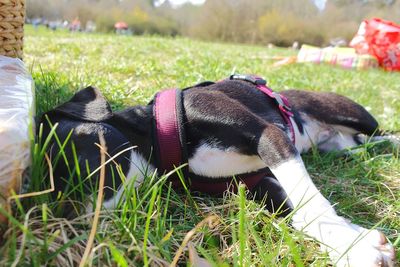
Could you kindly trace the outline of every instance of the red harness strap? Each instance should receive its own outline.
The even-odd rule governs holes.
[[[237,192],[237,186],[239,181],[245,184],[249,190],[253,190],[257,184],[261,181],[262,178],[272,174],[266,170],[262,170],[256,172],[244,174],[236,175],[235,177],[236,183],[232,177],[222,178],[211,178],[201,177],[195,176],[190,178],[190,188],[192,191],[196,191],[205,193],[213,195],[220,195],[228,190],[232,192]],[[177,187],[181,186],[177,183]],[[176,185],[173,180],[173,185]]]
[[[278,105],[278,107],[282,116],[289,128],[291,136],[291,140],[294,145],[295,143],[295,133],[293,125],[291,119],[293,116],[290,106],[289,102],[286,97],[280,94],[275,92],[270,88],[266,85],[266,81],[259,76],[247,75],[234,74],[230,76],[230,79],[247,81],[253,83],[261,91],[267,95],[271,98],[275,100]]]
[[[178,92],[177,89],[170,89],[160,92],[156,95],[153,107],[153,112],[155,120],[156,135],[158,151],[158,167],[162,170],[170,171],[179,166],[185,163],[182,156],[182,145],[180,138],[180,129],[178,120],[177,99]]]
[[[286,97],[280,94],[275,92],[270,88],[265,85],[257,85],[257,88],[264,92],[266,94],[270,97],[274,99],[277,103],[282,116],[284,119],[289,128],[291,136],[291,140],[294,145],[295,143],[295,133],[293,125],[291,119],[292,116],[293,118],[293,114],[289,105],[289,103]]]

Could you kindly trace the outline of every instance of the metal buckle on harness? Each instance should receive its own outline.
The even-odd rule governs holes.
[[[272,95],[275,99],[279,106],[283,107],[286,111],[291,111],[291,107],[287,106],[285,102],[282,98],[280,94],[275,92],[272,92]]]
[[[266,85],[267,81],[259,77],[250,75],[235,74],[231,74],[229,78],[231,80],[242,80],[250,82],[256,85]]]

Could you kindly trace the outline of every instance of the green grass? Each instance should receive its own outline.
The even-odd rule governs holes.
[[[227,76],[234,70],[240,73],[255,73],[266,77],[271,87],[277,90],[292,88],[341,93],[367,107],[385,130],[400,130],[400,77],[398,73],[389,73],[378,70],[361,71],[347,70],[326,65],[296,64],[276,68],[272,66],[271,56],[291,55],[295,52],[285,49],[270,49],[258,46],[207,43],[183,38],[166,38],[154,36],[132,37],[111,35],[52,32],[42,29],[35,31],[27,26],[25,42],[25,61],[35,79],[37,110],[39,114],[66,100],[78,89],[92,84],[102,90],[115,109],[137,104],[146,104],[159,89],[171,87],[186,87],[205,80],[218,80]],[[278,219],[264,210],[262,204],[245,199],[246,193],[243,189],[237,194],[229,194],[220,199],[185,192],[179,194],[170,189],[167,178],[150,176],[139,189],[127,188],[127,200],[119,204],[117,211],[102,211],[95,241],[95,248],[90,257],[91,264],[101,266],[141,266],[145,263],[154,266],[165,265],[171,262],[187,234],[193,234],[190,239],[200,257],[205,258],[215,266],[326,266],[329,262],[327,256],[319,252],[317,243],[289,227],[286,220]],[[400,167],[399,150],[385,143],[363,147],[361,152],[346,160],[334,154],[310,153],[304,157],[308,170],[323,193],[332,203],[339,202],[336,211],[364,227],[376,227],[385,233],[400,251]],[[92,214],[83,214],[72,220],[58,218],[57,202],[44,195],[17,203],[13,216],[9,215],[10,223],[5,232],[3,241],[0,245],[0,266],[78,265],[83,254],[91,226]],[[49,175],[44,157],[45,139],[33,147],[34,160],[30,188],[38,190],[48,187]],[[186,247],[180,261],[181,265],[190,265]]]

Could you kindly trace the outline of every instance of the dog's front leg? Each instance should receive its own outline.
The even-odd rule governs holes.
[[[258,152],[261,158],[265,161],[284,189],[294,207],[293,225],[296,229],[301,230],[321,242],[321,246],[328,252],[333,262],[338,266],[358,266],[362,267],[375,266],[394,266],[394,251],[392,246],[388,244],[384,235],[375,230],[370,231],[361,227],[349,223],[343,218],[337,215],[331,204],[323,197],[312,181],[307,171],[299,154],[292,145],[286,134],[274,126],[267,126],[259,140],[258,148]]]

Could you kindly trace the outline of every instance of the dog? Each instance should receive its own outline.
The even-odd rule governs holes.
[[[206,82],[178,91],[170,91],[168,96],[158,94],[148,105],[135,106],[114,113],[108,102],[96,88],[88,87],[78,92],[67,102],[44,114],[40,121],[43,125],[43,137],[50,136],[55,132],[48,149],[48,154],[55,155],[61,151],[66,155],[67,161],[60,160],[53,169],[56,180],[56,194],[79,182],[77,171],[72,171],[66,162],[74,162],[73,153],[77,155],[81,177],[88,177],[88,170],[95,170],[100,165],[100,156],[98,152],[99,135],[103,135],[110,156],[115,164],[107,164],[103,207],[111,209],[123,198],[122,179],[115,178],[115,165],[119,166],[126,178],[125,182],[139,186],[147,174],[157,171],[161,174],[169,169],[163,165],[171,165],[173,170],[180,163],[187,163],[185,177],[190,177],[189,185],[190,189],[220,194],[212,189],[227,190],[226,177],[239,176],[257,199],[266,199],[268,210],[286,215],[292,213],[292,226],[319,241],[337,266],[394,266],[395,256],[394,248],[381,232],[360,227],[337,215],[333,207],[314,185],[299,154],[309,151],[313,147],[325,152],[344,150],[361,145],[371,139],[385,138],[379,131],[378,123],[362,106],[345,97],[337,94],[295,90],[288,90],[276,93],[269,89],[260,77],[245,75],[233,75],[227,79],[216,82]],[[167,120],[171,112],[174,117],[172,123],[176,129],[165,136],[157,135],[158,120]],[[89,183],[97,185],[98,176],[93,175],[82,184],[88,195],[92,189]],[[173,97],[172,108],[162,108],[163,102],[156,103],[163,98]],[[178,163],[170,162],[165,163],[161,158],[175,157],[178,153]],[[64,145],[65,140],[74,145]]]

